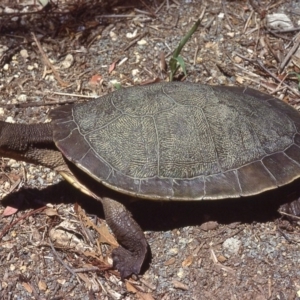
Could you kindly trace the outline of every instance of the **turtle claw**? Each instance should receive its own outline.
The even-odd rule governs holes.
[[[144,256],[141,256],[137,253],[133,253],[120,246],[118,248],[114,249],[112,253],[113,263],[113,267],[117,269],[120,273],[122,281],[123,280],[133,274],[139,275],[144,259]]]

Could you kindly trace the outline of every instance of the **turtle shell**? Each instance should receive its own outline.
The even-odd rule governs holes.
[[[233,198],[254,195],[289,183],[300,176],[300,114],[290,106],[278,99],[249,88],[214,86],[189,83],[180,83],[174,82],[127,88],[119,90],[83,104],[65,106],[52,111],[51,115],[54,133],[54,141],[65,157],[98,181],[114,190],[141,198],[167,200],[193,200]]]

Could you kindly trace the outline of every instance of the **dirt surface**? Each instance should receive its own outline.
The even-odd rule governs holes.
[[[101,205],[77,191],[49,169],[4,158],[0,161],[0,288],[0,299],[201,299],[281,299],[300,299],[300,282],[299,227],[281,219],[277,209],[282,204],[298,198],[299,183],[256,197],[238,200],[191,203],[154,203],[150,201],[131,201],[128,207],[145,232],[151,251],[141,275],[122,282],[118,273],[111,268],[111,252],[116,243],[106,226]],[[187,76],[179,70],[176,80],[223,85],[247,85],[276,96],[298,108],[299,104],[298,77],[300,66],[299,36],[300,10],[299,1],[233,1],[193,0],[87,1],[66,3],[62,0],[45,8],[28,1],[0,1],[0,118],[9,122],[29,123],[46,122],[49,110],[60,105],[88,101],[87,97],[106,94],[114,89],[117,82],[123,87],[168,80],[166,65],[180,40],[200,17],[201,25],[181,52],[186,66]]]

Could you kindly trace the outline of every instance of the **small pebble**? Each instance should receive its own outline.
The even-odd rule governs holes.
[[[177,255],[179,250],[177,249],[179,248],[171,248],[168,252],[168,254],[173,256]]]
[[[235,238],[232,237],[224,241],[223,246],[224,251],[228,254],[237,254],[239,250],[241,245],[241,241],[239,239]]]
[[[25,57],[25,59],[29,57],[28,53],[26,49],[22,49],[20,52],[20,54],[24,59]]]
[[[20,94],[17,99],[21,102],[26,102],[27,98],[27,95],[23,94]]]
[[[183,268],[180,268],[178,272],[177,271],[177,275],[179,278],[183,278],[185,276],[185,272],[184,272]]]
[[[8,117],[7,117],[5,121],[9,123],[15,123],[15,122],[11,116],[10,116]]]
[[[188,286],[176,280],[173,280],[172,282],[175,288],[184,290],[188,290]]]
[[[110,38],[111,36],[112,41],[117,41],[118,38],[117,37],[116,32],[115,34],[112,30],[110,33]]]
[[[136,43],[139,45],[146,45],[147,43],[147,41],[143,39],[139,41]]]

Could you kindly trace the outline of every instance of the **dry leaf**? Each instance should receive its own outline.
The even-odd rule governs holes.
[[[64,221],[58,225],[50,230],[49,235],[50,239],[58,245],[64,247],[69,247],[74,248],[78,251],[83,251],[93,249],[87,244],[86,244],[83,238],[79,233],[75,224],[67,221]]]
[[[95,75],[93,75],[89,81],[89,84],[91,87],[95,87],[101,84],[102,78],[102,76],[97,74]]]
[[[83,251],[85,252],[81,252],[87,257],[91,257],[95,259],[100,261],[100,262],[104,263],[104,261],[102,257],[102,255],[101,257],[98,253],[91,251]]]
[[[128,292],[135,293],[137,293],[137,289],[131,284],[127,281],[126,281],[125,285]]]
[[[294,26],[291,20],[286,14],[282,13],[275,13],[271,14],[268,14],[266,17],[266,24],[268,27],[269,28],[275,30],[284,30],[293,29],[294,27]]]
[[[208,221],[210,222],[206,222],[201,225],[200,228],[205,231],[212,230],[216,229],[218,225],[218,223],[214,221]]]
[[[20,267],[20,271],[23,273],[27,271],[27,267],[24,265]]]
[[[78,277],[82,280],[87,284],[91,283],[90,282],[89,277],[86,275],[82,273],[77,273]]]
[[[217,257],[217,260],[221,263],[225,262],[227,260],[226,257],[225,257],[222,255],[221,255]]]
[[[10,216],[14,214],[18,211],[18,208],[13,207],[9,206],[7,206],[4,210],[2,216]]]
[[[117,61],[116,61],[112,63],[109,67],[109,74],[115,69]]]
[[[59,284],[64,285],[66,283],[66,279],[57,279],[57,281]]]
[[[218,262],[215,264],[213,265],[217,268],[215,269],[221,270],[223,271],[231,274],[234,275],[236,274],[236,271],[233,269],[229,267],[225,266]]]
[[[26,290],[27,292],[31,294],[33,290],[30,284],[29,284],[25,282],[23,282],[22,285]]]
[[[236,81],[241,84],[243,84],[245,80],[244,78],[240,76],[236,76]]]
[[[105,225],[104,223],[99,226],[101,227],[96,226],[86,215],[84,211],[79,205],[76,206],[77,212],[86,226],[91,227],[95,230],[100,234],[100,243],[102,238],[103,241],[101,242],[106,243],[107,243],[113,246],[113,247],[117,247],[119,245],[113,235],[109,233],[108,229]]]
[[[172,282],[175,288],[184,290],[188,290],[188,286],[176,280],[173,280]]]
[[[192,255],[188,256],[182,263],[182,266],[185,267],[187,267],[191,265],[193,261],[193,256]]]
[[[138,291],[136,294],[138,299],[143,300],[154,300],[153,296],[149,293],[143,293]]]
[[[107,243],[117,248],[118,244],[116,240],[112,234],[109,231],[107,227],[103,222],[100,226],[101,227],[96,227],[98,228],[97,230],[100,235],[99,242],[102,243]]]
[[[61,69],[67,69],[71,67],[74,61],[74,58],[72,54],[67,54],[67,55],[64,60],[61,64]]]
[[[165,262],[164,265],[167,266],[174,264],[176,260],[174,259],[176,258],[171,258]]]
[[[48,216],[58,216],[57,210],[52,208],[48,208],[44,210],[44,213]]]
[[[46,282],[43,281],[39,281],[38,284],[39,289],[42,291],[43,291],[47,290],[47,286]]]

